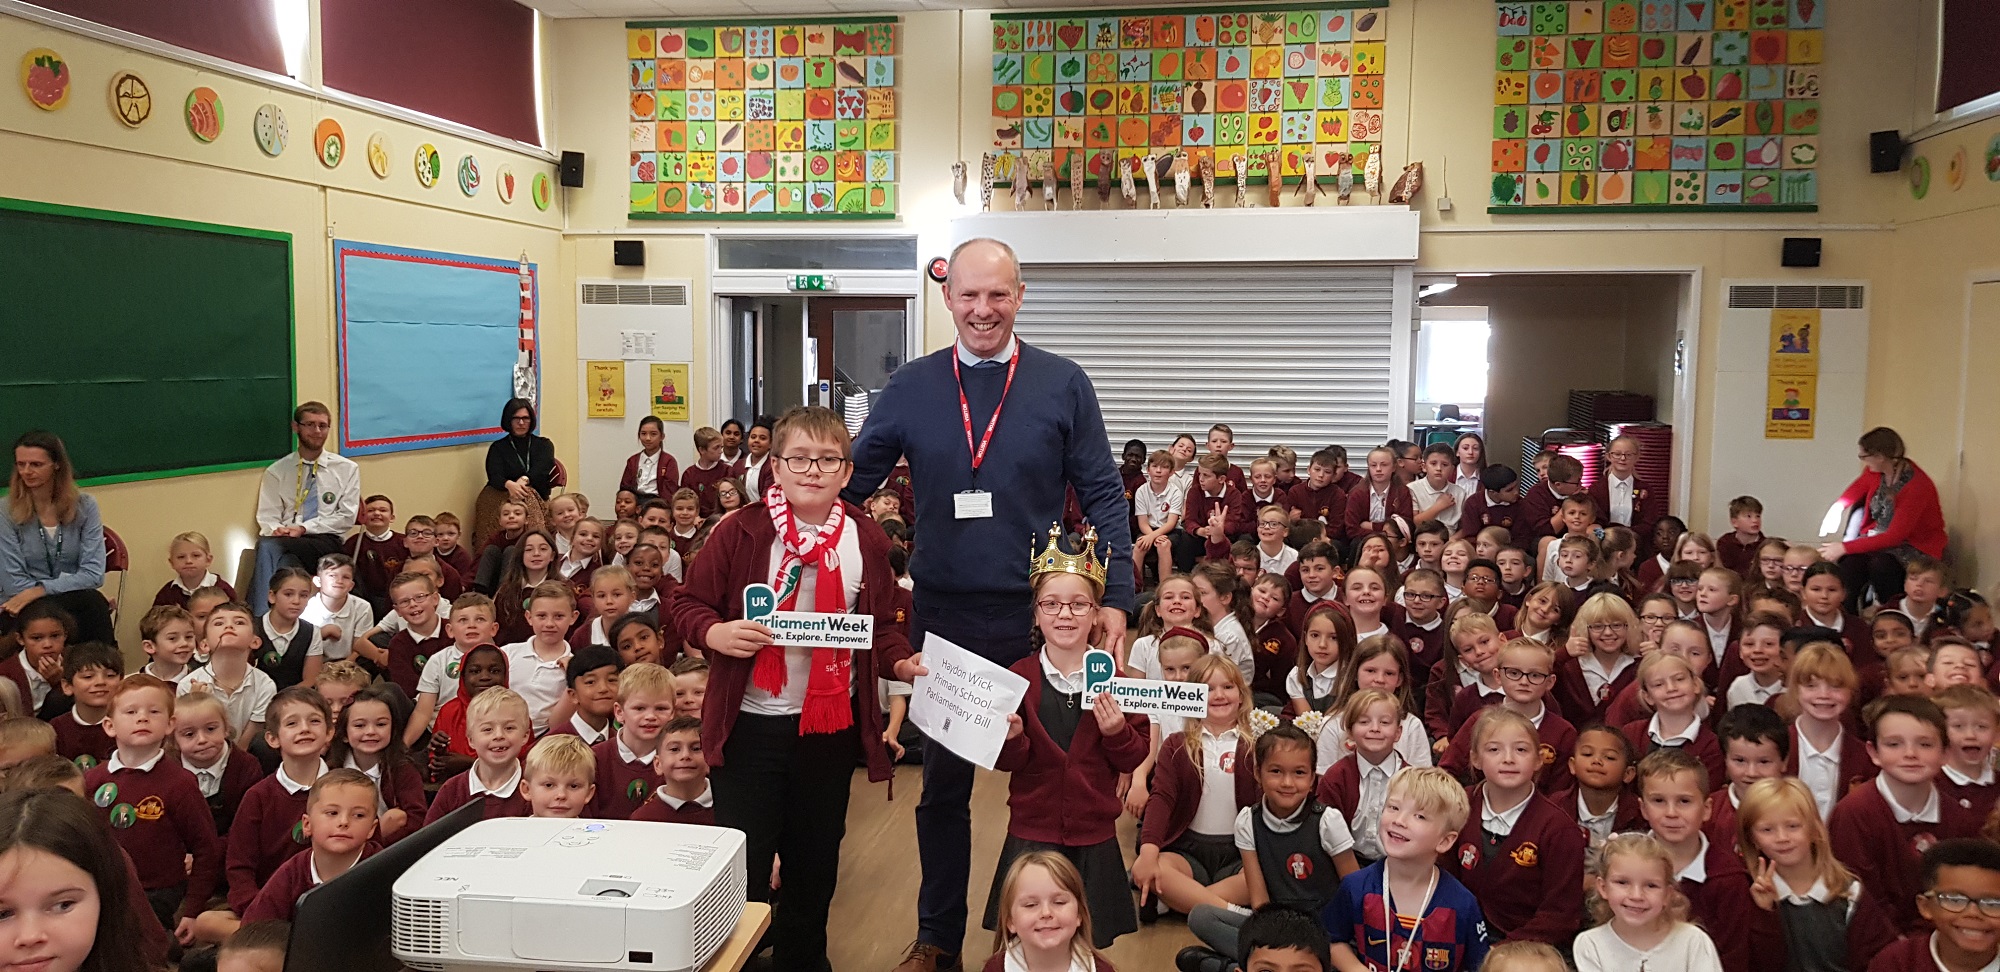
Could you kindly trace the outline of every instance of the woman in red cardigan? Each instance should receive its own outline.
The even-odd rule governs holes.
[[[1917,552],[1942,560],[1946,544],[1946,531],[1937,489],[1932,479],[1906,456],[1903,439],[1891,428],[1877,426],[1859,439],[1859,456],[1865,471],[1840,495],[1822,523],[1821,533],[1840,532],[1854,539],[1832,541],[1820,547],[1823,558],[1838,563],[1848,594],[1847,612],[1859,614],[1864,589],[1872,586],[1877,604],[1890,604],[1904,595],[1904,559]],[[1860,514],[1859,529],[1843,529],[1853,514]]]
[[[828,909],[835,890],[851,779],[858,756],[866,760],[870,782],[888,781],[891,770],[876,687],[911,650],[897,618],[897,580],[889,565],[890,541],[870,517],[837,497],[852,473],[848,432],[831,409],[794,408],[776,424],[771,462],[777,484],[762,501],[720,521],[667,605],[667,622],[680,639],[703,649],[711,668],[702,714],[701,744],[711,770],[716,822],[745,832],[749,899],[769,902],[773,857],[783,855],[784,896],[775,909],[770,935],[776,968],[825,968]],[[769,627],[744,619],[743,590],[752,583],[771,585],[781,610],[873,615],[873,650],[858,651],[775,646]]]

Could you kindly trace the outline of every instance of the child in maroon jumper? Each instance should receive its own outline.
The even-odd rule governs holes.
[[[1890,906],[1898,928],[1908,933],[1922,927],[1917,902],[1921,886],[1921,853],[1939,840],[1977,835],[1983,823],[1954,802],[1944,801],[1936,782],[1944,762],[1948,727],[1943,712],[1927,698],[1890,695],[1870,705],[1864,716],[1870,733],[1869,757],[1881,771],[1872,784],[1855,788],[1836,805],[1827,823],[1835,855]]]
[[[1653,710],[1652,718],[1628,722],[1623,729],[1635,752],[1647,753],[1664,748],[1683,748],[1703,765],[1708,780],[1720,782],[1723,777],[1724,763],[1721,748],[1714,734],[1700,718],[1697,708],[1702,702],[1700,677],[1688,660],[1680,656],[1658,651],[1644,658],[1638,666],[1637,682],[1641,699]]]
[[[369,601],[377,616],[386,616],[389,610],[389,583],[401,571],[409,554],[402,535],[393,530],[394,504],[387,495],[375,494],[364,499],[361,514],[361,530],[344,543],[343,552],[353,559],[357,593]]]
[[[1799,619],[1801,624],[1825,627],[1841,633],[1841,643],[1850,657],[1859,660],[1879,660],[1871,637],[1869,622],[1860,616],[1845,613],[1843,609],[1846,591],[1837,563],[1818,561],[1803,568],[1800,593],[1803,609]]]
[[[1399,593],[1404,610],[1397,616],[1389,618],[1390,631],[1404,643],[1414,669],[1426,673],[1442,658],[1449,631],[1442,613],[1448,603],[1446,579],[1438,572],[1425,568],[1418,568],[1405,577]]]
[[[436,793],[424,822],[427,826],[475,799],[483,802],[483,819],[528,815],[529,805],[521,790],[523,775],[520,754],[530,741],[531,725],[527,702],[517,693],[501,685],[482,691],[467,704],[467,736],[477,759],[470,768],[446,781]]]
[[[1115,827],[1121,810],[1118,789],[1120,775],[1133,773],[1149,754],[1148,722],[1144,716],[1126,716],[1108,692],[1090,701],[1083,693],[1084,656],[1091,648],[1105,571],[1090,549],[1073,561],[1051,537],[1048,549],[1031,560],[1030,583],[1035,606],[1034,652],[1011,667],[1029,686],[1017,714],[1008,715],[1007,737],[994,768],[1009,773],[1009,819],[983,927],[999,927],[1002,884],[1014,860],[1032,851],[1056,851],[1075,863],[1083,877],[1085,903],[1093,916],[1093,945],[1102,948],[1137,928]]]
[[[1593,850],[1615,833],[1645,829],[1638,796],[1633,790],[1634,762],[1629,742],[1619,730],[1597,722],[1579,729],[1569,765],[1575,784],[1574,789],[1549,795],[1551,802],[1574,816]]]
[[[1535,763],[1530,769],[1529,783],[1540,793],[1552,793],[1568,789],[1572,783],[1567,765],[1575,742],[1575,730],[1546,700],[1553,686],[1554,651],[1548,646],[1524,638],[1507,643],[1499,652],[1496,670],[1503,695],[1496,706],[1519,714],[1529,723],[1535,734]],[[1482,755],[1475,726],[1485,717],[1483,712],[1460,729],[1439,764],[1465,782],[1476,780],[1471,771],[1480,768]]]
[[[1939,785],[1945,799],[1980,821],[1988,820],[2000,795],[2000,783],[1996,783],[1993,762],[1996,720],[2000,718],[2000,703],[1988,689],[1972,685],[1956,685],[1938,692],[1931,698],[1945,714],[1948,726],[1946,759]]]
[[[1294,664],[1284,676],[1283,689],[1287,712],[1294,718],[1313,712],[1325,713],[1335,705],[1334,689],[1342,674],[1342,665],[1352,654],[1357,644],[1353,625],[1346,614],[1329,606],[1311,611],[1305,622],[1305,630],[1297,651]]]
[[[357,693],[335,719],[336,733],[328,755],[330,766],[361,771],[379,791],[381,798],[378,826],[379,842],[385,846],[414,832],[428,809],[421,772],[402,741],[404,727],[396,715],[401,707],[391,688],[373,684]]]
[[[1378,826],[1389,782],[1407,763],[1400,751],[1407,717],[1400,697],[1377,689],[1361,689],[1350,695],[1339,715],[1345,753],[1330,765],[1318,782],[1315,796],[1320,803],[1341,813],[1350,826],[1356,861],[1366,867],[1384,856]]]
[[[562,735],[578,736],[588,746],[594,746],[609,739],[616,726],[614,719],[618,698],[620,669],[624,668],[616,651],[605,645],[588,645],[574,651],[565,668],[566,698],[574,712],[569,719],[552,722],[543,738]],[[590,781],[595,782],[595,768]]]
[[[1797,650],[1787,673],[1787,709],[1796,712],[1790,728],[1786,774],[1796,776],[1810,789],[1823,819],[1831,814],[1835,805],[1857,787],[1866,784],[1877,772],[1870,758],[1850,712],[1858,678],[1844,651],[1827,642],[1806,644]]]
[[[700,537],[702,517],[711,514],[704,513],[700,495],[692,488],[683,487],[674,494],[670,502],[669,542],[678,559],[684,563],[693,557],[695,541]]]
[[[1201,719],[1188,719],[1184,730],[1163,741],[1140,835],[1140,850],[1131,874],[1140,891],[1140,908],[1153,907],[1153,900],[1184,913],[1200,903],[1225,905],[1247,901],[1247,887],[1239,876],[1243,864],[1232,840],[1235,811],[1255,803],[1256,795],[1247,701],[1247,683],[1228,659],[1212,654],[1196,660],[1187,679],[1208,685],[1207,715]],[[1202,796],[1214,787],[1233,794],[1232,807],[1212,800],[1205,808]]]
[[[781,967],[813,967],[825,961],[827,909],[836,890],[843,825],[856,752],[865,756],[870,782],[887,781],[892,773],[880,705],[850,705],[857,684],[868,699],[881,678],[913,679],[909,645],[897,622],[898,586],[889,561],[890,541],[879,525],[838,496],[853,474],[849,436],[841,419],[828,408],[791,409],[776,425],[769,465],[776,483],[762,501],[720,521],[665,610],[674,645],[684,642],[706,653],[711,666],[702,722],[702,750],[711,767],[718,823],[746,832],[749,899],[766,902],[772,896],[767,878],[781,843],[784,847],[784,906],[773,919],[774,962]],[[743,590],[753,582],[788,591],[789,609],[873,616],[873,648],[855,653],[774,646],[769,628],[743,617]]]
[[[1987,840],[1955,839],[1940,842],[1922,854],[1922,889],[1914,905],[1936,931],[1915,930],[1876,955],[1868,966],[1869,972],[1980,972],[2000,961],[2000,916],[1989,912],[1982,903],[2000,899],[2000,849]]]
[[[1381,530],[1391,517],[1400,517],[1405,524],[1412,522],[1414,515],[1409,489],[1395,478],[1396,455],[1390,449],[1378,447],[1369,452],[1367,460],[1368,478],[1361,486],[1348,492],[1344,514],[1345,537],[1354,538]]]
[[[176,686],[192,671],[192,661],[198,638],[194,620],[185,608],[171,605],[154,605],[140,622],[141,649],[149,660],[139,670]]]
[[[1323,601],[1338,604],[1340,583],[1345,578],[1334,545],[1324,540],[1314,540],[1301,548],[1296,566],[1300,579],[1300,588],[1288,598],[1285,618],[1287,626],[1295,640],[1302,636],[1306,614]]]
[[[1766,538],[1761,531],[1763,506],[1755,496],[1743,495],[1732,499],[1728,505],[1729,522],[1732,530],[1716,538],[1717,563],[1746,577],[1754,574],[1756,566],[1754,562],[1757,552]]]
[[[461,542],[463,526],[460,520],[451,512],[441,512],[433,517],[436,534],[434,552],[438,558],[450,566],[456,571],[462,582],[469,585],[473,579],[475,564],[471,549]]]
[[[718,513],[715,484],[732,475],[732,467],[721,459],[723,444],[721,434],[716,430],[705,426],[694,430],[693,439],[697,455],[696,461],[683,471],[679,485],[681,489],[693,491],[698,498],[700,515],[704,517]]]
[[[1459,726],[1451,719],[1457,700],[1463,692],[1477,692],[1479,699],[1500,694],[1495,671],[1499,652],[1505,642],[1494,620],[1488,614],[1462,614],[1452,622],[1449,647],[1432,671],[1425,687],[1423,718],[1434,754],[1442,755]]]
[[[596,760],[590,748],[579,736],[551,733],[533,745],[524,759],[522,784],[533,817],[576,819],[584,816],[595,793]]]
[[[133,860],[159,922],[184,943],[191,941],[194,917],[206,903],[221,872],[223,856],[211,816],[192,775],[164,754],[172,723],[174,696],[172,688],[152,676],[136,675],[118,685],[107,718],[116,749],[110,759],[88,771],[84,784],[92,803],[105,812],[115,838]]]
[[[57,752],[87,770],[109,759],[114,747],[103,721],[124,674],[123,655],[113,646],[99,642],[86,642],[66,649],[62,690],[74,700],[72,709],[49,721],[57,737]]]
[[[1211,454],[1203,457],[1196,464],[1195,481],[1186,491],[1180,528],[1173,541],[1175,563],[1178,570],[1188,572],[1203,555],[1214,557],[1220,551],[1226,551],[1234,538],[1254,532],[1254,528],[1245,494],[1226,474],[1233,469],[1223,457]]]
[[[173,740],[182,766],[195,777],[199,789],[208,805],[219,836],[226,837],[243,798],[251,787],[264,776],[261,765],[246,752],[236,747],[226,708],[221,701],[207,692],[177,697],[173,723]]]
[[[644,804],[663,781],[653,768],[664,729],[674,718],[675,688],[672,674],[659,664],[639,663],[624,669],[617,677],[617,702],[612,713],[617,729],[613,736],[593,746],[596,763],[595,794],[588,816],[624,820]]]
[[[1444,867],[1478,897],[1493,936],[1502,940],[1535,940],[1559,945],[1574,938],[1580,923],[1586,838],[1566,813],[1537,793],[1536,778],[1546,764],[1534,722],[1514,709],[1488,709],[1469,727],[1473,764],[1484,781],[1467,789],[1471,805],[1466,826]]]
[[[1487,467],[1480,475],[1479,488],[1465,499],[1461,512],[1456,537],[1476,538],[1486,530],[1496,527],[1511,533],[1517,528],[1520,493],[1518,477],[1512,468],[1498,463]]]
[[[357,769],[333,769],[316,781],[309,791],[300,829],[311,842],[311,850],[295,855],[273,875],[242,916],[242,923],[269,920],[290,921],[295,914],[296,902],[305,891],[340,876],[378,849],[372,838],[377,826],[378,793],[374,780]]]
[[[1641,629],[1629,603],[1614,593],[1598,593],[1580,607],[1571,626],[1566,652],[1558,665],[1555,698],[1565,717],[1575,724],[1603,721],[1613,699],[1635,680]]]
[[[190,531],[175,536],[170,543],[168,561],[176,576],[161,588],[152,603],[156,606],[167,605],[185,608],[189,599],[195,591],[204,587],[218,587],[233,600],[235,595],[233,588],[219,576],[210,571],[213,560],[209,542],[203,534]]]
[[[1759,780],[1782,777],[1790,740],[1784,721],[1772,709],[1758,703],[1729,710],[1718,724],[1717,735],[1725,755],[1725,770],[1729,784],[1711,793],[1709,815],[1704,830],[1713,842],[1728,846],[1736,844],[1738,810],[1751,786]]]
[[[1282,701],[1285,675],[1297,659],[1298,643],[1287,624],[1286,609],[1290,599],[1290,585],[1281,574],[1266,573],[1259,576],[1250,587],[1253,627],[1251,638],[1255,668],[1252,689],[1260,707]]]
[[[77,627],[74,618],[52,598],[43,598],[30,603],[18,613],[17,635],[21,649],[0,663],[0,675],[14,682],[25,714],[47,721],[68,710],[72,700],[56,687],[62,679],[64,647],[76,637]]]
[[[1336,480],[1343,462],[1333,449],[1323,449],[1312,454],[1306,478],[1291,488],[1284,501],[1293,520],[1316,520],[1327,526],[1330,537],[1336,529],[1344,535],[1345,492]]]
[[[1650,752],[1638,762],[1637,779],[1643,815],[1653,835],[1665,844],[1675,863],[1675,878],[1690,903],[1690,918],[1703,926],[1714,943],[1724,972],[1752,972],[1752,941],[1767,949],[1783,941],[1774,917],[1755,906],[1750,890],[1751,878],[1733,846],[1712,842],[1701,828],[1707,820],[1709,783],[1704,766],[1686,751],[1670,747]],[[1768,967],[1782,967],[1781,956],[1767,956]]]
[[[276,772],[255,784],[245,795],[231,828],[226,864],[229,908],[240,916],[279,867],[308,842],[297,825],[305,809],[307,790],[327,770],[323,756],[331,737],[329,707],[316,691],[302,685],[280,691],[269,704],[265,741],[283,760]]]
[[[658,784],[640,806],[631,812],[629,819],[709,826],[715,826],[714,795],[708,779],[709,769],[702,752],[700,719],[676,716],[665,723],[651,760],[650,773]]]
[[[421,696],[420,682],[427,660],[448,648],[453,642],[449,625],[440,617],[437,587],[428,574],[416,572],[406,572],[398,575],[390,585],[391,604],[403,623],[385,647],[378,647],[366,638],[355,641],[355,651],[374,663],[388,679],[413,698]],[[472,595],[484,600],[484,595]]]
[[[658,497],[671,495],[680,483],[680,471],[677,460],[662,448],[664,434],[662,421],[652,414],[640,418],[636,435],[641,450],[627,458],[618,485],[619,491],[632,491],[640,502]]]
[[[1039,850],[1018,858],[999,883],[994,910],[1001,916],[994,937],[993,953],[982,967],[982,972],[1004,972],[1009,969],[1065,969],[1077,972],[1114,972],[1113,965],[1093,948],[1089,929],[1091,917],[1085,882],[1075,865],[1059,853]]]

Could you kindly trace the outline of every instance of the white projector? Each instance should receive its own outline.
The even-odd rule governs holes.
[[[476,972],[480,970],[631,970],[635,972],[688,972],[704,966],[733,932],[746,899],[744,835],[734,829],[641,821],[502,818],[476,822],[427,854],[394,882],[391,948],[395,957],[414,969],[435,972]]]

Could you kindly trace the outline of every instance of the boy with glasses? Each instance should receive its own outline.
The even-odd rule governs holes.
[[[1568,765],[1576,738],[1575,728],[1545,701],[1555,683],[1555,648],[1523,637],[1507,643],[1500,651],[1495,673],[1503,694],[1499,706],[1523,716],[1537,730],[1539,770],[1535,777],[1537,792],[1545,795],[1566,790],[1574,784]],[[1474,732],[1479,720],[1473,718],[1460,727],[1439,764],[1470,785],[1473,781]]]

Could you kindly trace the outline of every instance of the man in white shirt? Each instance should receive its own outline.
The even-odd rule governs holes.
[[[319,557],[340,551],[343,534],[355,525],[360,506],[361,490],[359,466],[351,460],[325,450],[331,426],[330,411],[322,402],[310,401],[295,408],[290,426],[298,441],[298,450],[267,467],[261,479],[256,515],[259,537],[253,581],[244,596],[259,619],[269,610],[265,596],[272,576],[280,566],[297,566],[314,573]]]

